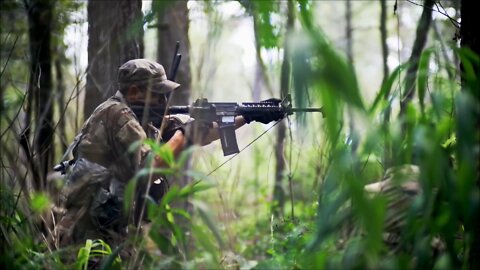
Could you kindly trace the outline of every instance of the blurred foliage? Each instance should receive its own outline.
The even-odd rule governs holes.
[[[295,1],[298,22],[292,40],[292,61],[293,95],[299,105],[322,104],[326,118],[308,117],[304,125],[313,131],[305,141],[292,131],[290,139],[291,150],[285,153],[287,160],[294,160],[289,169],[293,184],[290,205],[296,215],[277,220],[268,215],[271,202],[269,187],[263,171],[268,169],[270,158],[264,147],[255,147],[251,154],[252,166],[241,164],[242,174],[224,173],[234,184],[217,181],[195,170],[181,171],[187,158],[196,149],[191,149],[175,160],[171,151],[152,141],[144,142],[168,163],[169,168],[141,170],[125,189],[125,210],[131,209],[137,183],[151,172],[174,176],[188,175],[197,180],[185,187],[173,186],[157,205],[152,199],[146,202],[150,224],[143,232],[138,231],[121,246],[113,247],[98,239],[90,239],[82,246],[55,250],[48,247],[46,239],[50,231],[40,228],[48,205],[55,201],[46,194],[25,194],[20,184],[23,174],[12,176],[4,172],[1,177],[11,177],[10,182],[3,180],[0,193],[2,246],[1,265],[9,269],[69,269],[73,267],[84,269],[96,261],[101,268],[133,269],[141,266],[145,269],[458,269],[469,269],[468,259],[478,254],[471,254],[474,220],[480,208],[480,195],[476,181],[478,177],[478,129],[480,79],[475,76],[474,69],[479,67],[479,56],[468,50],[449,47],[449,51],[465,65],[465,72],[460,74],[456,66],[445,59],[438,46],[429,46],[421,56],[416,84],[418,96],[409,106],[404,120],[392,115],[391,121],[385,124],[382,116],[386,111],[398,106],[399,92],[408,63],[400,63],[380,86],[372,103],[366,101],[354,68],[316,23],[315,1]],[[284,29],[282,1],[242,1],[246,13],[257,18],[261,47],[281,50]],[[365,131],[359,134],[359,147],[353,151],[344,124],[345,107],[353,109]],[[23,98],[20,91],[8,91],[3,101],[4,107],[19,108]],[[395,150],[391,168],[383,168],[382,157],[387,141]],[[381,180],[388,186],[375,192],[366,191],[365,186]],[[192,197],[193,215],[176,204]],[[462,91],[459,78],[448,77],[452,69],[465,81]],[[120,258],[120,254],[134,246],[129,259]],[[216,1],[208,1],[204,6],[205,10],[215,9]],[[217,12],[212,12],[215,22],[221,22]],[[408,133],[403,133],[402,124],[408,125]],[[178,220],[189,220],[187,228]],[[71,263],[67,254],[76,254]],[[2,49],[2,67],[5,54]],[[208,161],[215,166],[220,162]]]
[[[256,27],[258,32],[262,34],[257,37],[258,39],[257,41],[260,45],[260,47],[268,49],[277,48],[280,46],[280,39],[282,35],[281,31],[282,27],[281,22],[278,18],[281,16],[280,9],[281,4],[277,1],[269,0],[264,1],[260,1],[238,0],[245,8],[247,12],[253,16],[256,23],[255,27]]]

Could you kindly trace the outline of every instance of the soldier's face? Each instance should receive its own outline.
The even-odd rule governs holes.
[[[151,100],[150,104],[153,105],[166,105],[167,103],[167,99],[166,95],[162,94],[152,94],[151,96]]]
[[[154,93],[148,90],[150,89],[144,90],[143,90],[139,88],[134,85],[133,85],[129,87],[126,97],[127,101],[131,104],[141,104],[145,105],[148,104],[152,106],[159,106],[166,105],[167,103],[167,95],[164,94]]]

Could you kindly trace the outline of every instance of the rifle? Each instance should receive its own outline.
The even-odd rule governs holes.
[[[221,143],[224,155],[226,156],[240,152],[238,146],[235,133],[235,116],[248,116],[252,117],[259,116],[266,113],[277,113],[283,115],[290,115],[297,112],[323,112],[322,108],[292,108],[290,96],[288,96],[279,104],[272,102],[244,102],[240,103],[232,102],[209,102],[206,98],[198,99],[190,106],[151,107],[135,105],[130,106],[132,110],[140,121],[146,120],[158,128],[166,115],[175,114],[187,114],[194,118],[198,126],[211,126],[212,122],[218,123]],[[142,119],[145,112],[146,119]]]

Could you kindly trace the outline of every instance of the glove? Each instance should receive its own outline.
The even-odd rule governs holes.
[[[208,123],[201,121],[194,120],[185,125],[185,131],[184,133],[187,139],[187,145],[199,144],[203,144],[202,143],[210,131],[212,127],[212,123]]]
[[[259,122],[265,124],[267,124],[273,121],[277,121],[282,119],[284,118],[286,113],[283,111],[266,111],[259,114],[253,115],[245,115],[243,116],[247,124],[248,124],[253,121]],[[260,103],[266,103],[273,106],[279,106],[281,102],[281,100],[276,98],[271,98],[264,100],[260,101]]]
[[[171,117],[166,120],[166,126],[162,134],[162,138],[165,142],[171,139],[175,133],[179,130],[185,135],[186,131],[186,129],[185,131],[186,125],[179,120],[173,117]]]

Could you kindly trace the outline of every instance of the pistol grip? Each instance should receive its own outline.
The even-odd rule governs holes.
[[[229,124],[220,124],[219,127],[219,133],[224,156],[227,156],[232,154],[239,153],[238,145],[237,143],[235,131],[235,125],[236,124],[233,123]]]

